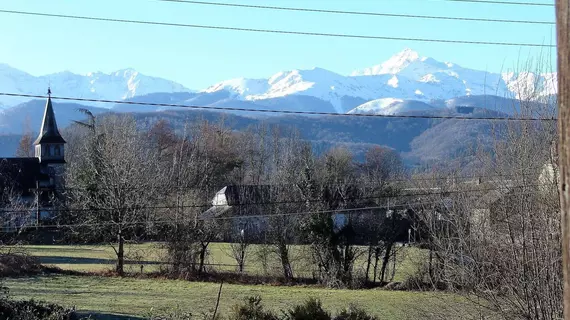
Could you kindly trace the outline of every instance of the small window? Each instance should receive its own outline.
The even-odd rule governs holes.
[[[61,154],[61,150],[60,148],[62,147],[58,146],[55,146],[54,149],[55,149],[54,151],[54,155],[56,156],[60,156]]]

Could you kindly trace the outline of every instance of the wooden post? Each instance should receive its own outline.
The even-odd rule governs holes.
[[[570,0],[556,0],[557,49],[558,61],[557,67],[558,77],[558,109],[559,157],[559,165],[561,178],[560,189],[561,221],[562,235],[563,268],[564,284],[564,320],[570,320],[570,34]]]

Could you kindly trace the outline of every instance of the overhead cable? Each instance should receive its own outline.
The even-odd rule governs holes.
[[[187,4],[205,5],[226,7],[259,9],[283,11],[303,12],[350,15],[367,16],[378,16],[383,17],[406,18],[423,19],[444,20],[468,21],[485,22],[508,23],[535,24],[540,24],[555,25],[555,22],[549,21],[522,20],[506,19],[477,18],[463,17],[437,16],[389,13],[356,11],[337,10],[321,9],[307,8],[260,5],[241,4],[233,3],[225,3],[205,1],[181,0],[157,0],[163,2],[169,2]]]
[[[164,26],[202,29],[234,31],[260,33],[273,34],[304,35],[308,36],[331,37],[376,40],[406,41],[461,44],[484,45],[506,46],[527,47],[556,47],[556,45],[540,44],[536,43],[502,42],[482,41],[460,40],[424,38],[398,37],[371,35],[334,33],[328,33],[304,31],[299,31],[235,27],[212,25],[189,24],[141,20],[135,20],[87,16],[56,14],[38,12],[9,10],[0,10],[0,13],[57,18],[80,20],[101,21],[106,22],[121,23]]]
[[[101,99],[80,98],[76,97],[63,97],[51,96],[51,99],[56,100],[90,102],[117,104],[133,105],[182,108],[205,110],[222,111],[250,112],[255,113],[291,114],[298,115],[314,115],[329,116],[352,117],[381,118],[421,119],[436,119],[459,120],[474,120],[505,121],[557,121],[556,117],[548,118],[487,117],[448,116],[412,115],[375,114],[343,113],[286,110],[272,109],[238,108],[240,107],[224,107],[196,105],[171,104],[167,103],[156,103],[136,101],[111,100]],[[30,98],[47,99],[49,96],[16,93],[0,92],[0,96],[21,97]]]

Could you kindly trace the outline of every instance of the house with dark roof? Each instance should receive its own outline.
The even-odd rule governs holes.
[[[266,185],[229,185],[224,187],[217,192],[212,200],[212,207],[201,214],[201,219],[206,220],[218,220],[227,225],[228,234],[224,234],[224,240],[230,241],[235,240],[235,237],[244,234],[254,238],[260,235],[267,223],[267,215],[273,213],[274,209],[272,203],[275,202],[276,190],[270,186]]]
[[[221,241],[233,242],[244,236],[250,241],[263,240],[264,234],[272,222],[271,217],[290,217],[284,223],[293,223],[310,214],[322,213],[331,214],[335,229],[339,230],[352,221],[352,228],[362,237],[356,237],[354,241],[361,241],[369,232],[371,221],[375,225],[385,223],[391,219],[398,222],[398,226],[392,225],[391,236],[396,237],[399,242],[405,242],[409,240],[409,229],[411,229],[411,220],[415,219],[411,205],[399,205],[390,207],[380,206],[370,202],[365,198],[359,198],[357,191],[358,186],[345,186],[342,194],[336,188],[328,186],[318,186],[319,201],[309,199],[309,202],[324,205],[314,211],[307,211],[305,202],[295,187],[286,185],[227,185],[214,194],[210,207],[200,215],[200,219],[207,221],[216,221],[224,230]],[[342,197],[349,199],[348,203],[340,204]],[[291,240],[302,244],[304,239]],[[388,233],[387,229],[381,232]]]
[[[64,147],[66,142],[61,135],[58,129],[51,99],[51,92],[48,88],[48,97],[44,111],[42,123],[38,137],[34,142],[34,157],[0,158],[0,205],[3,209],[0,223],[3,228],[13,230],[26,226],[38,224],[43,220],[50,218],[54,207],[57,203],[62,185],[62,176],[65,164]]]

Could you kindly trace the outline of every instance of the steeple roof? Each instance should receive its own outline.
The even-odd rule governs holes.
[[[42,125],[38,138],[34,142],[35,145],[46,143],[66,143],[60,134],[58,129],[52,104],[51,99],[51,90],[48,89],[48,99],[45,108]]]

